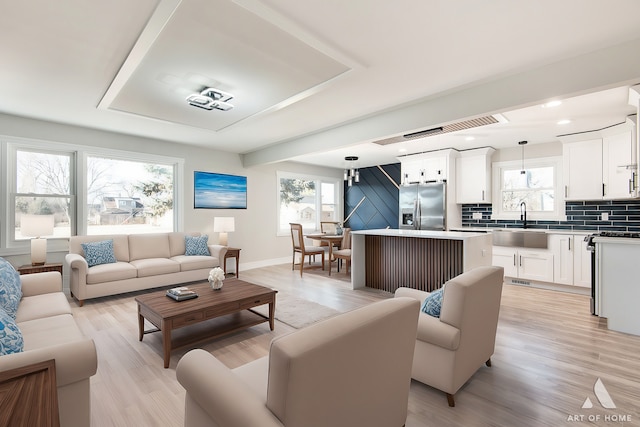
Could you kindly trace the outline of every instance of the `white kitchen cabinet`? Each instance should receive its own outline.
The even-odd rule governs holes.
[[[621,199],[635,197],[635,191],[636,165],[634,160],[633,133],[631,129],[625,132],[612,135],[605,135],[602,140],[603,164],[603,169],[604,199]]]
[[[592,285],[591,280],[591,268],[592,258],[591,253],[587,248],[587,243],[585,240],[586,234],[574,235],[574,259],[573,257],[574,265],[574,275],[573,284],[576,286],[591,288]]]
[[[460,153],[460,157],[456,158],[456,201],[458,204],[469,203],[491,203],[491,178],[492,174],[491,165],[491,156],[495,150],[492,148],[481,148],[483,149],[469,150]]]
[[[566,143],[563,144],[563,169],[565,192],[565,200],[597,200],[603,198],[602,189],[602,139],[598,138]]]
[[[559,284],[570,285],[574,285],[574,263],[575,247],[574,236],[570,234],[550,234],[548,237],[549,246],[553,254],[553,282]]]
[[[506,277],[512,277],[525,280],[530,280],[548,282],[553,282],[553,255],[547,250],[541,250],[495,246],[493,248],[493,265],[504,267]]]
[[[450,168],[449,165],[451,154],[455,150],[441,150],[437,151],[404,156],[399,158],[401,163],[402,183],[410,183],[430,181],[435,181],[450,180],[449,173]]]
[[[629,199],[637,196],[637,175],[638,171],[636,159],[637,147],[635,140],[635,126],[632,122],[628,122],[605,130],[562,138],[563,144],[563,172],[565,191],[565,200],[576,200]]]

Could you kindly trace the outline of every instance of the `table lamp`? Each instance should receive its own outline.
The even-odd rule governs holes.
[[[32,265],[44,265],[46,261],[47,251],[47,240],[42,236],[48,236],[53,235],[54,227],[54,215],[33,215],[23,214],[20,218],[20,231],[22,236],[27,237],[33,237],[31,240],[31,259]]]
[[[219,233],[219,244],[224,246],[228,246],[228,232],[232,232],[235,231],[235,221],[234,217],[214,217],[214,224],[213,231]]]

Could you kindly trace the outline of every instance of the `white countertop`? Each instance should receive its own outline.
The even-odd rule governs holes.
[[[610,237],[594,237],[593,240],[595,243],[606,244],[615,244],[636,245],[640,245],[640,239],[636,238],[632,238]]]
[[[405,237],[430,238],[438,239],[461,240],[466,240],[474,237],[487,236],[487,233],[462,232],[458,231],[441,231],[419,230],[391,229],[374,229],[370,230],[362,230],[352,231],[351,233],[355,235],[375,235],[382,236]]]
[[[458,227],[451,230],[454,231],[459,231],[463,230],[466,232],[490,233],[496,230],[523,231],[529,231],[544,232],[548,234],[553,234],[586,235],[599,232],[596,230],[577,230],[555,229],[549,229],[527,228],[528,229],[520,228],[509,228],[493,227],[489,228],[477,227]]]

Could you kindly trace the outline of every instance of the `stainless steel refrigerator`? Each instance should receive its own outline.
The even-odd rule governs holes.
[[[428,230],[446,230],[446,183],[444,182],[417,184],[404,185],[400,187],[399,196],[399,229],[405,229]]]

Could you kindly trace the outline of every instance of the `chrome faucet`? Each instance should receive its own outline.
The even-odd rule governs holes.
[[[527,229],[527,217],[526,204],[523,200],[520,204],[520,212],[521,210],[520,220],[523,221],[523,228]]]

